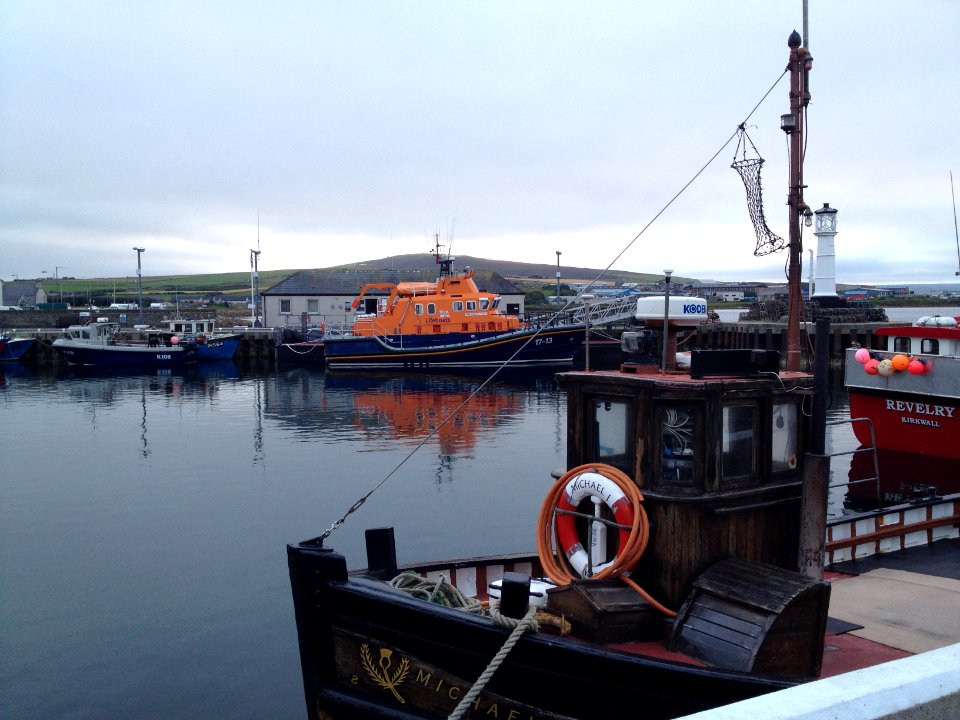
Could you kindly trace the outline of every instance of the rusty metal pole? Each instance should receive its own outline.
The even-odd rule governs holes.
[[[788,67],[791,76],[790,107],[793,123],[790,133],[790,170],[788,204],[789,219],[788,318],[786,349],[786,370],[791,371],[800,371],[800,319],[802,303],[801,282],[801,261],[802,251],[800,231],[800,221],[805,204],[803,200],[803,156],[804,116],[803,111],[809,100],[809,95],[806,91],[806,77],[810,55],[808,51],[801,47],[801,37],[795,30],[788,39],[788,45],[791,49]]]

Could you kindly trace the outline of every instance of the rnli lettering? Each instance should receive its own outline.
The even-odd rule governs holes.
[[[956,408],[942,405],[934,405],[927,403],[897,400],[891,400],[889,399],[885,401],[887,410],[899,412],[908,412],[920,415],[924,415],[947,418],[953,418]],[[903,422],[911,422],[913,421],[903,418]],[[916,424],[930,424],[930,421]],[[935,426],[939,427],[939,422]]]

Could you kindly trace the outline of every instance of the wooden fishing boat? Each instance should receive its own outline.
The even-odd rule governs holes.
[[[539,631],[522,635],[472,702],[463,717],[572,718],[615,718],[630,706],[648,718],[671,718],[774,691],[822,675],[831,584],[822,580],[822,557],[828,536],[824,516],[827,459],[808,450],[818,431],[807,419],[815,393],[813,378],[807,373],[768,372],[779,354],[760,351],[694,351],[689,371],[626,363],[619,371],[566,372],[557,376],[568,397],[567,471],[546,495],[537,533],[538,552],[492,558],[443,561],[397,568],[391,531],[381,528],[368,531],[368,569],[351,574],[343,557],[324,545],[324,537],[287,547],[309,717],[446,718],[492,664],[511,632],[486,613],[470,613],[449,606],[461,592],[475,611],[502,592],[497,612],[520,618],[538,604]],[[848,518],[829,534],[831,559],[853,558],[877,538],[857,538],[856,522]],[[829,674],[853,669],[874,656],[848,642],[829,653]],[[939,537],[955,537],[960,504],[957,497],[936,499],[949,510],[936,512]],[[412,573],[448,606],[419,600],[398,589]],[[910,507],[929,521],[923,505]],[[911,535],[901,522],[899,537]]]
[[[878,348],[850,348],[846,350],[844,382],[849,393],[850,416],[859,420],[853,424],[856,436],[863,445],[888,450],[956,461],[960,460],[960,371],[960,328],[955,317],[922,317],[911,325],[893,325],[875,330]]]
[[[350,571],[345,558],[327,545],[385,478],[318,537],[287,548],[308,718],[333,719],[503,718],[536,720],[668,719],[803,688],[809,682],[918,652],[872,641],[834,627],[858,621],[858,616],[829,617],[834,587],[823,563],[849,561],[946,539],[956,560],[960,496],[935,497],[826,522],[830,459],[824,451],[828,389],[826,352],[818,354],[815,375],[800,366],[800,219],[803,214],[802,133],[810,57],[796,31],[790,35],[791,115],[784,116],[791,143],[789,305],[785,371],[778,352],[762,350],[692,350],[687,369],[677,368],[677,330],[666,292],[659,354],[650,353],[649,335],[624,335],[621,346],[632,356],[616,370],[561,372],[556,378],[567,395],[566,469],[546,493],[539,517],[529,519],[537,552],[425,562],[398,567],[392,528],[367,529],[367,568]],[[355,340],[327,343],[328,363],[397,362],[398,351],[374,345],[403,327],[399,320],[427,299],[454,296],[466,286],[438,283],[429,287],[393,287],[377,312],[355,323]],[[783,242],[766,229],[759,190],[759,163],[740,163],[760,250]],[[960,707],[960,682],[937,675],[925,690],[929,706],[949,716]],[[960,676],[960,645],[918,671],[930,678],[941,670]],[[871,682],[858,676],[842,689],[811,694],[835,699]],[[405,333],[403,350],[432,363],[428,345],[411,348]],[[900,700],[880,708],[872,718],[890,717]],[[724,717],[771,717],[768,709]],[[837,710],[802,717],[845,717]],[[816,337],[829,336],[828,321]]]
[[[454,258],[442,255],[438,243],[433,253],[440,272],[436,282],[375,283],[366,285],[352,303],[353,308],[367,307],[366,300],[371,300],[370,311],[356,316],[349,334],[339,336],[328,334],[324,339],[325,360],[329,368],[431,368],[496,367],[508,361],[514,366],[570,366],[585,338],[584,324],[551,324],[545,327],[535,327],[500,310],[500,296],[479,290],[470,269],[455,273],[452,269]],[[380,296],[367,298],[376,292]]]

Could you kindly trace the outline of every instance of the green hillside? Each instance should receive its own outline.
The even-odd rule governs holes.
[[[225,273],[189,275],[142,276],[144,300],[172,300],[176,294],[182,297],[217,294],[240,297],[249,297],[251,277],[248,271]],[[60,293],[73,304],[88,302],[103,304],[111,302],[136,300],[138,279],[134,276],[113,278],[78,278],[44,279],[44,286],[48,293],[56,295]],[[458,256],[454,265],[455,269],[471,268],[492,270],[524,287],[555,282],[556,265],[525,263],[462,256]],[[356,269],[429,270],[436,267],[433,257],[427,253],[395,256],[339,266],[335,269]],[[560,266],[562,282],[588,281],[597,277],[602,270],[590,268]],[[659,280],[663,276],[651,274],[611,271],[604,276],[606,281],[647,283]],[[265,290],[299,270],[285,269],[259,272],[259,285],[261,290]]]

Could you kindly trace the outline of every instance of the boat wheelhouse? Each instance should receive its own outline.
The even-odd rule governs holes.
[[[211,318],[198,318],[192,319],[176,318],[168,322],[168,331],[177,336],[184,342],[195,344],[197,348],[198,360],[203,361],[229,360],[233,358],[239,348],[242,338],[241,334],[224,332],[216,327],[216,320]]]

